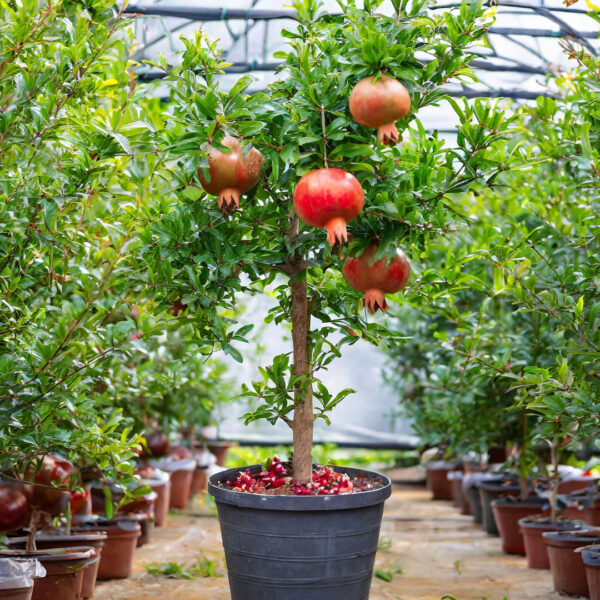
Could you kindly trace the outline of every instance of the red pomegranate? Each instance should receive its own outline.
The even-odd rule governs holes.
[[[395,122],[404,117],[410,112],[411,100],[407,90],[401,83],[394,79],[383,75],[374,84],[372,76],[363,79],[356,84],[350,96],[349,103],[350,112],[355,120],[360,124],[378,130],[378,140],[385,145],[393,145],[398,142],[399,136]]]
[[[327,229],[327,241],[333,246],[336,241],[340,243],[348,241],[346,223],[357,217],[363,207],[364,201],[364,195],[360,183],[351,173],[338,168],[324,168],[307,173],[299,181],[294,192],[294,206],[299,218],[306,224]]]
[[[373,313],[380,309],[383,311],[387,310],[386,293],[396,293],[405,287],[410,275],[410,265],[404,253],[400,252],[389,262],[385,256],[375,262],[374,258],[377,250],[377,245],[372,244],[365,251],[360,258],[348,258],[344,265],[343,273],[346,280],[352,287],[365,294],[364,304]]]
[[[156,458],[163,457],[169,452],[170,448],[170,441],[166,435],[159,431],[155,431],[148,436],[146,440],[148,449],[150,450],[152,456]]]
[[[88,487],[85,491],[77,491],[71,492],[71,496],[69,501],[71,514],[74,515],[80,513],[85,513],[88,503],[91,499],[90,490]]]
[[[0,532],[4,532],[15,531],[27,526],[29,522],[31,512],[29,502],[30,491],[28,486],[11,482],[0,482]]]
[[[53,516],[59,516],[63,511],[71,496],[69,489],[72,476],[77,470],[69,461],[45,454],[41,459],[41,464],[28,470],[25,476],[28,480],[34,480],[31,489],[31,506]]]
[[[236,138],[229,136],[225,136],[222,142],[223,146],[232,149],[230,154],[224,153],[209,145],[208,156],[210,182],[206,178],[202,169],[198,168],[198,176],[203,187],[209,194],[218,195],[218,205],[223,214],[229,214],[239,207],[239,201],[241,194],[249,190],[259,182],[263,158],[260,152],[254,148],[244,154],[240,141]]]

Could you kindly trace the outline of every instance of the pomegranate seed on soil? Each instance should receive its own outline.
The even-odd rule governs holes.
[[[230,487],[233,491],[258,494],[279,495],[334,495],[360,492],[380,488],[384,483],[380,479],[368,480],[363,477],[351,478],[345,474],[335,472],[331,467],[323,466],[315,466],[313,471],[312,482],[304,485],[294,480],[291,474],[291,465],[282,463],[278,457],[274,457],[267,460],[263,466],[263,470],[254,475],[248,470],[239,472],[236,479],[221,483],[222,487]]]

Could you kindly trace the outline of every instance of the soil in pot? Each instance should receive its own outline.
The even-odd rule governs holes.
[[[550,563],[555,589],[559,594],[589,597],[589,591],[584,563],[581,554],[573,551],[577,548],[600,543],[600,529],[590,529],[583,531],[568,531],[546,532],[542,536],[545,543]]]
[[[0,551],[0,556],[7,556],[21,558],[36,558],[46,570],[46,576],[35,580],[31,600],[78,600],[81,596],[84,568],[95,558],[95,550],[91,547],[79,547],[77,548],[54,548],[29,552],[24,550],[10,549]]]
[[[232,600],[263,600],[269,598],[280,600],[304,600],[311,598],[322,600],[368,599],[377,547],[384,503],[391,493],[391,483],[387,477],[355,469],[336,469],[337,472],[347,473],[350,477],[369,478],[380,482],[380,488],[365,491],[335,495],[308,495],[260,494],[237,492],[222,483],[238,478],[239,470],[233,469],[215,474],[209,480],[209,493],[214,496],[217,504],[226,559]],[[250,468],[252,474],[260,473],[262,466],[258,465]]]
[[[600,545],[594,545],[582,549],[581,554],[585,568],[590,600],[600,600]]]
[[[432,461],[427,466],[427,489],[432,492],[432,500],[453,500],[453,488],[452,483],[448,478],[448,474],[453,471],[457,470],[456,464],[443,461]]]
[[[520,485],[512,479],[505,479],[499,482],[487,481],[480,482],[478,486],[481,501],[482,513],[482,527],[485,532],[491,535],[499,535],[499,533],[492,507],[493,501],[502,497],[511,496],[515,497],[519,495],[521,491]]]
[[[503,551],[508,554],[526,555],[523,536],[519,524],[520,519],[541,514],[544,506],[549,504],[546,500],[535,496],[524,501],[517,498],[506,497],[493,500],[491,504],[495,520],[502,543]]]
[[[39,535],[36,539],[36,543],[38,550],[42,550],[50,548],[64,548],[93,547],[96,552],[96,556],[84,567],[82,586],[81,598],[86,599],[92,597],[96,582],[99,564],[103,547],[107,537],[106,533],[102,532],[97,532],[79,533],[67,535],[62,531],[61,532]]]
[[[99,580],[126,578],[131,574],[133,563],[134,553],[141,530],[140,524],[132,519],[124,517],[110,520],[101,518],[95,519],[80,519],[73,527],[72,531],[76,533],[95,531],[105,532],[107,536],[99,564],[97,578]]]
[[[523,535],[526,554],[529,568],[542,569],[550,569],[550,564],[546,546],[542,537],[542,533],[553,531],[570,531],[587,529],[588,527],[584,522],[562,517],[558,518],[557,522],[553,524],[548,516],[538,515],[540,516],[527,517],[519,520],[519,524]]]

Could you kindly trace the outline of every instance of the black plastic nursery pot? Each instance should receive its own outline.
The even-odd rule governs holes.
[[[351,477],[371,477],[385,482],[381,488],[351,494],[324,496],[265,495],[237,492],[218,486],[219,483],[235,479],[241,469],[230,469],[213,475],[209,480],[208,491],[216,499],[226,559],[232,600],[364,600],[368,600],[382,519],[384,501],[391,495],[391,481],[383,475],[352,468],[334,468],[338,472],[346,473]],[[261,465],[250,467],[251,473],[260,472]]]
[[[480,482],[478,486],[481,501],[482,513],[482,528],[487,534],[498,536],[499,532],[492,506],[493,501],[502,497],[509,496],[517,496],[521,490],[520,486],[507,479],[500,482],[486,481]]]

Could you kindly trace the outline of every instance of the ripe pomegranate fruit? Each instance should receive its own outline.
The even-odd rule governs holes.
[[[148,448],[150,451],[153,457],[157,458],[165,456],[169,452],[170,448],[170,441],[166,435],[159,431],[154,431],[146,440]]]
[[[85,514],[85,510],[88,505],[88,503],[91,499],[90,490],[89,488],[83,491],[79,491],[71,492],[71,496],[69,501],[70,509],[71,514],[74,515],[80,513]]]
[[[30,519],[29,488],[21,484],[8,482],[2,482],[0,485],[0,532],[4,532],[15,531],[27,526]]]
[[[203,187],[209,194],[218,195],[218,205],[223,214],[230,214],[238,208],[241,194],[249,190],[259,182],[263,158],[260,152],[253,148],[245,154],[242,150],[242,145],[238,139],[230,136],[225,136],[221,145],[231,149],[231,154],[226,154],[209,145],[208,157],[210,181],[206,178],[202,169],[198,168],[198,176]]]
[[[404,117],[410,112],[411,100],[407,90],[401,83],[394,79],[386,76],[381,76],[374,84],[372,76],[363,79],[357,83],[350,95],[349,104],[350,111],[354,119],[360,124],[378,130],[378,140],[385,145],[394,145],[398,142],[399,136],[395,122]]]
[[[300,179],[294,191],[294,206],[299,218],[308,225],[327,229],[327,240],[332,246],[337,242],[342,243],[348,240],[346,224],[357,216],[363,208],[364,196],[360,183],[351,173],[338,168],[325,168],[309,172]]]
[[[59,516],[63,511],[72,495],[68,489],[71,477],[77,470],[69,461],[45,454],[36,469],[30,469],[26,474],[26,478],[33,481],[31,488],[31,506],[52,516]]]
[[[410,265],[404,253],[400,252],[388,263],[387,256],[375,261],[374,259],[377,249],[376,245],[372,244],[365,251],[360,258],[348,258],[344,265],[343,273],[346,280],[352,287],[365,294],[365,306],[373,313],[379,309],[383,311],[387,310],[386,293],[396,293],[405,287],[410,275]]]

